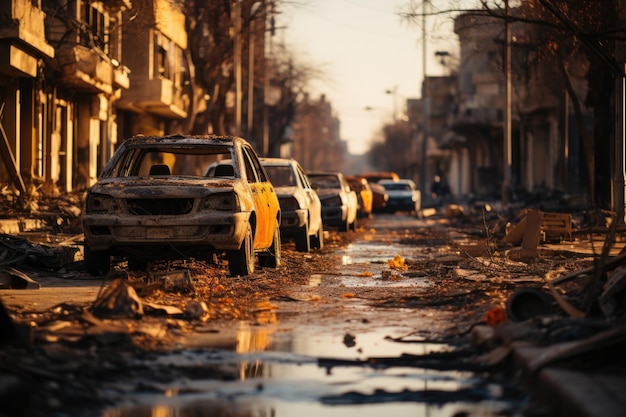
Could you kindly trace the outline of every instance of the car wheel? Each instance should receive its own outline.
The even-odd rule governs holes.
[[[303,226],[296,231],[295,236],[295,245],[298,252],[310,252],[309,231],[309,226],[308,221]]]
[[[349,225],[349,229],[353,231],[356,231],[357,227],[357,218],[355,217],[354,221]]]
[[[254,244],[251,225],[248,224],[244,239],[239,249],[232,251],[228,253],[229,271],[231,276],[246,276],[252,274],[255,269],[255,261]]]
[[[310,247],[316,249],[322,249],[324,244],[324,233],[323,226],[320,222],[320,225],[317,234],[310,237]]]
[[[102,251],[95,251],[91,250],[89,246],[85,245],[84,250],[84,257],[85,269],[89,274],[94,276],[103,275],[107,274],[110,270],[110,254],[108,250]]]
[[[146,271],[148,262],[142,259],[136,258],[129,258],[128,261],[128,266],[129,270],[134,271]]]
[[[276,268],[280,265],[281,251],[281,247],[280,230],[278,225],[277,225],[274,233],[273,242],[271,246],[267,252],[259,255],[259,261],[261,266],[264,267]]]
[[[349,230],[350,225],[348,221],[348,220],[347,216],[346,218],[342,223],[340,226],[340,231],[345,232]]]

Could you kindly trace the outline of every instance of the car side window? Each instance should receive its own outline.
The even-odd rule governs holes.
[[[306,175],[300,166],[296,166],[296,171],[301,183],[302,183],[303,188],[308,189],[312,188],[311,184]]]
[[[243,150],[244,161],[248,182],[269,182],[265,173],[265,172],[252,149],[248,147],[244,147]]]

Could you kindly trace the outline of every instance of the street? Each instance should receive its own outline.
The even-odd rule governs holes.
[[[484,268],[470,272],[477,259],[458,249],[477,240],[482,223],[466,219],[462,223],[444,217],[418,218],[400,213],[379,215],[362,221],[356,232],[329,231],[323,250],[306,254],[296,252],[292,242],[283,243],[283,265],[277,269],[262,269],[247,278],[228,277],[224,265],[168,265],[163,273],[172,280],[189,270],[192,279],[179,287],[151,289],[145,282],[146,272],[125,272],[123,263],[107,278],[92,279],[78,269],[55,275],[30,271],[43,288],[1,290],[0,298],[21,329],[18,333],[26,345],[10,345],[1,350],[0,396],[6,405],[0,415],[17,416],[69,415],[74,416],[279,416],[379,416],[386,413],[402,416],[522,415],[530,400],[506,368],[477,360],[483,352],[472,345],[469,337],[475,325],[485,325],[486,313],[503,305],[516,286],[541,282],[541,268],[555,268],[554,259],[536,263],[520,274],[517,262],[504,273],[500,263],[496,279]],[[110,287],[122,288],[122,283],[131,284],[135,291],[111,292]]]
[[[228,415],[238,409],[237,415],[311,416],[378,415],[384,412],[410,416],[496,415],[519,408],[524,398],[507,380],[496,375],[476,374],[478,368],[466,361],[467,333],[474,322],[481,321],[485,311],[504,298],[495,287],[489,296],[475,288],[450,287],[449,270],[462,259],[456,250],[446,245],[444,229],[433,220],[419,220],[409,215],[384,215],[362,222],[357,232],[342,233],[330,231],[325,249],[318,253],[300,254],[293,249],[293,243],[284,243],[283,266],[277,271],[265,269],[248,278],[219,277],[221,283],[238,288],[221,299],[221,313],[214,319],[183,320],[184,314],[150,314],[148,305],[180,304],[184,295],[165,292],[152,294],[151,302],[144,300],[143,318],[90,319],[82,307],[93,305],[96,298],[111,281],[88,279],[78,271],[63,278],[38,276],[42,289],[5,290],[0,295],[3,302],[23,324],[29,319],[38,322],[28,354],[22,350],[18,362],[7,365],[7,355],[16,354],[13,348],[3,351],[3,367],[39,382],[36,390],[29,386],[30,402],[19,396],[11,399],[16,412],[5,415],[42,415],[63,410],[71,415],[116,416],[154,415],[157,410],[168,410],[158,415]],[[200,279],[196,280],[196,296],[202,292]],[[9,380],[2,383],[16,390]],[[278,287],[267,283],[280,280]]]

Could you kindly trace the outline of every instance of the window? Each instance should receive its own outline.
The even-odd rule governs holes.
[[[102,10],[93,5],[86,2],[82,4],[82,22],[84,25],[84,29],[82,33],[82,40],[84,45],[92,47],[97,47],[106,53],[107,35],[107,17]]]
[[[156,76],[160,78],[171,79],[171,67],[172,63],[170,62],[173,57],[171,56],[170,41],[160,33],[158,31],[155,35],[155,59],[154,63],[155,67],[155,72]]]

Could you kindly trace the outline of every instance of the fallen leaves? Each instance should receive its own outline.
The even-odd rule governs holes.
[[[394,258],[388,261],[387,262],[388,266],[393,269],[396,269],[404,271],[408,270],[408,266],[405,264],[405,260],[404,259],[401,255],[397,254]]]

